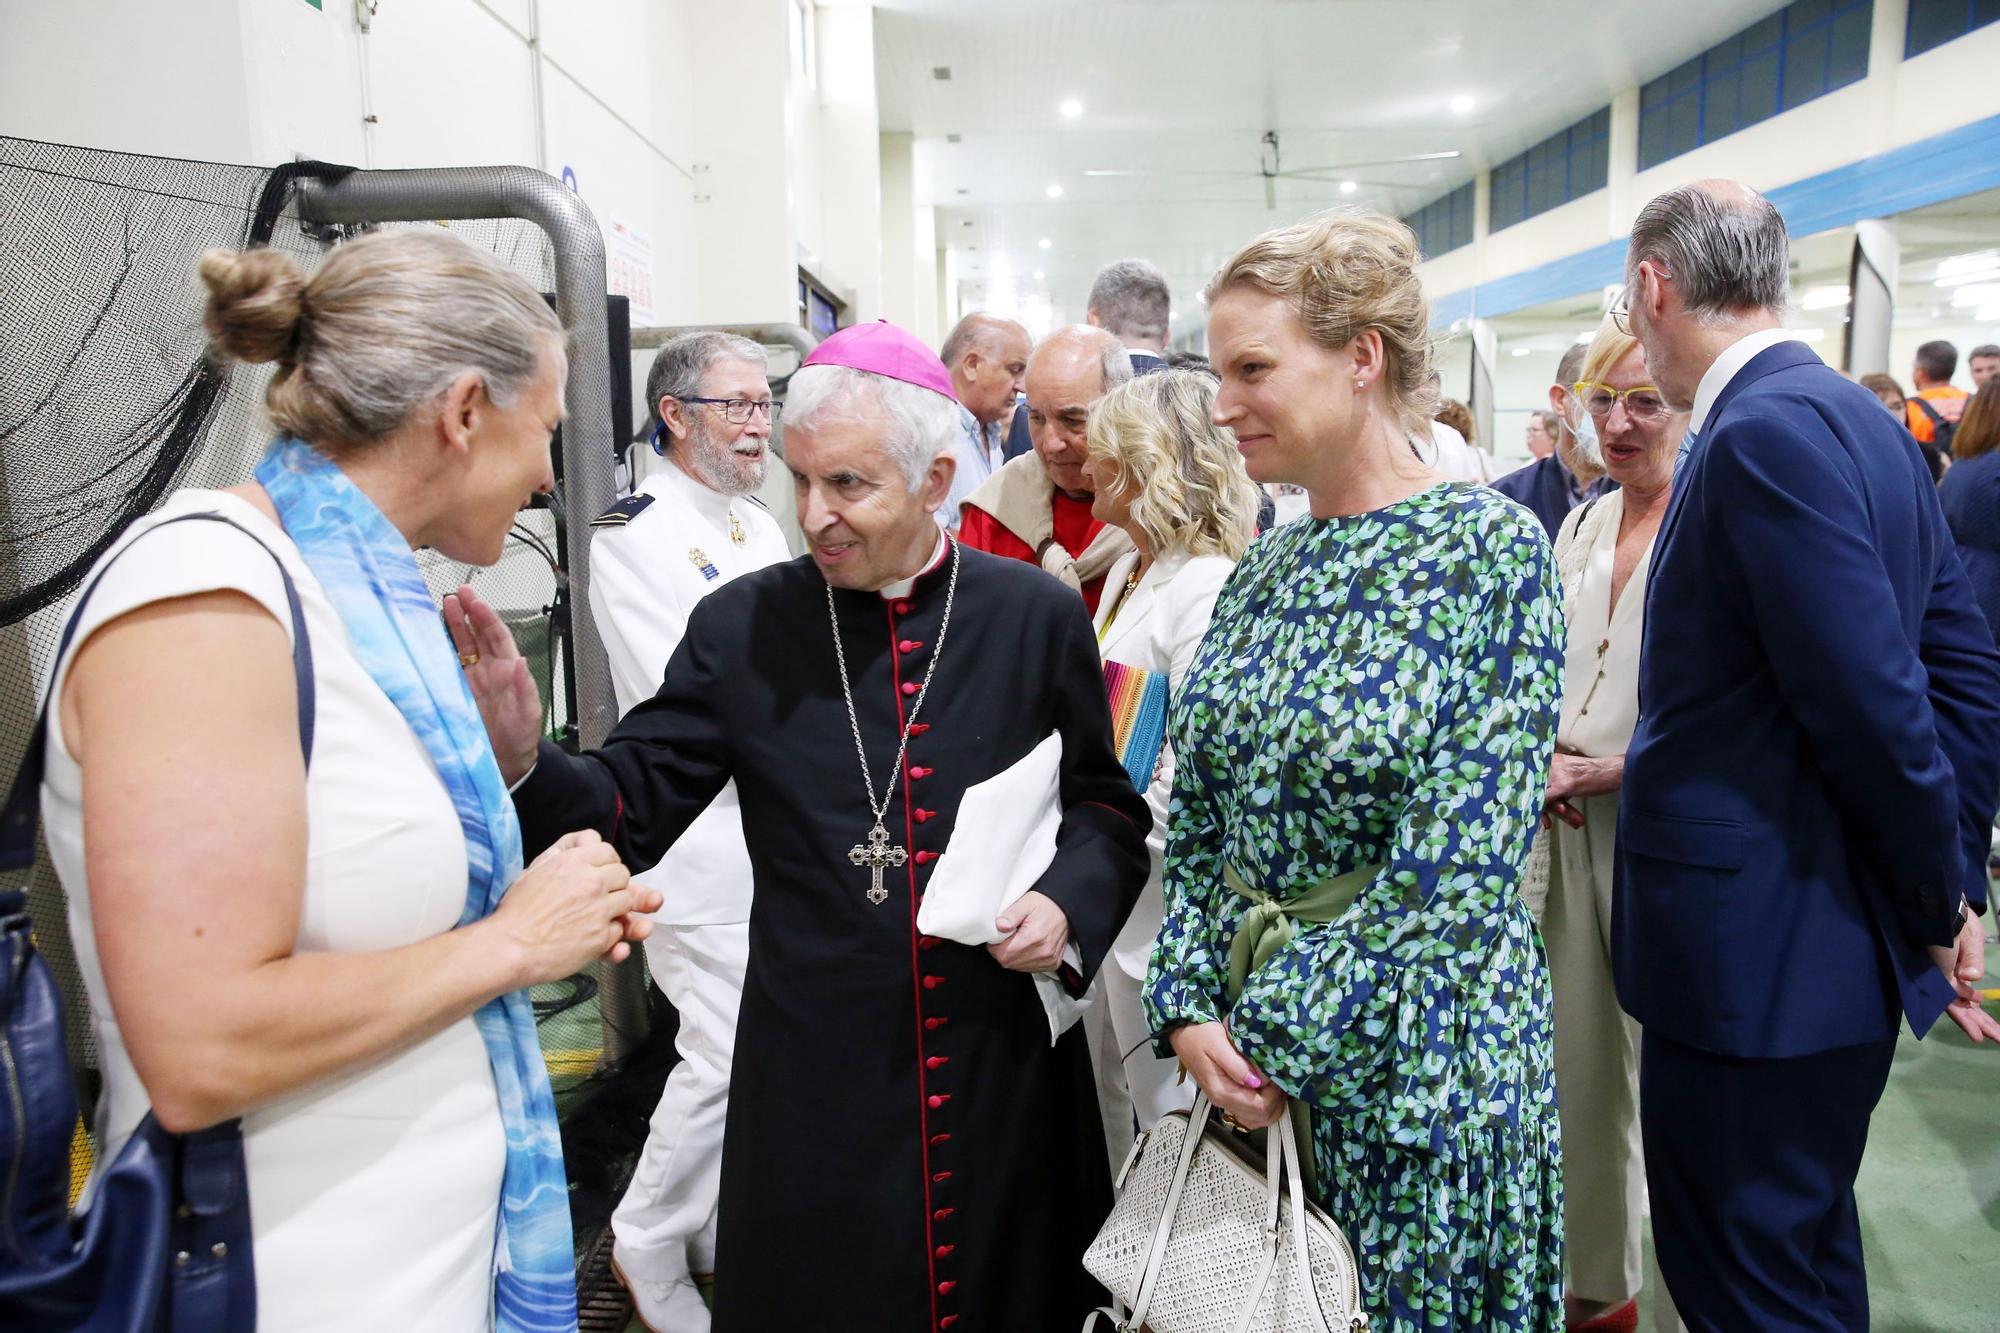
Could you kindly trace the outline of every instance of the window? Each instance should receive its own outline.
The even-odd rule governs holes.
[[[1608,107],[1566,128],[1492,169],[1490,186],[1491,204],[1490,228],[1498,231],[1605,187],[1608,175],[1609,111]]]
[[[1910,0],[1906,34],[1905,57],[1913,57],[2000,19],[2000,0]]]
[[[1433,258],[1472,243],[1475,184],[1468,182],[1403,219],[1416,235],[1424,258]]]
[[[1866,76],[1873,0],[1798,0],[1641,88],[1638,169],[1646,169],[1855,82]],[[2000,0],[1977,0],[1981,8],[1991,8],[2000,17]],[[1912,33],[1915,29],[1917,0],[1913,0]],[[1953,0],[1963,10],[1967,0]]]

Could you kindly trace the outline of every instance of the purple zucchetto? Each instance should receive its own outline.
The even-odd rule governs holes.
[[[824,340],[803,360],[803,366],[825,365],[840,366],[877,374],[931,390],[953,401],[957,401],[950,375],[940,358],[915,336],[883,319],[840,329]]]

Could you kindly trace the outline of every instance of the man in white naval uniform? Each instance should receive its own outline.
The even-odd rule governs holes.
[[[765,477],[773,422],[765,352],[755,343],[734,335],[698,331],[663,345],[648,374],[647,393],[658,423],[653,442],[666,461],[593,523],[591,605],[609,659],[620,715],[656,692],[696,602],[732,579],[792,557],[778,523],[753,496]],[[678,1064],[669,1076],[633,1178],[612,1219],[614,1267],[634,1298],[639,1320],[655,1333],[687,1333],[709,1329],[709,1316],[692,1275],[713,1270],[719,1173],[733,1042],[746,960],[752,881],[736,787],[731,782],[641,882],[660,889],[664,899],[645,947],[651,976],[679,1013]]]

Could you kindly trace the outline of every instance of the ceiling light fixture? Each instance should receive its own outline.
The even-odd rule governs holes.
[[[1051,238],[1044,237],[1039,239],[1038,246],[1040,249],[1047,250],[1052,247],[1052,242]]]
[[[1059,114],[1066,119],[1075,119],[1081,116],[1084,110],[1083,104],[1077,99],[1070,98],[1062,101],[1059,105]]]
[[[1850,290],[1846,283],[1809,288],[1801,297],[1798,303],[1800,309],[1808,311],[1834,309],[1847,305],[1850,299]]]
[[[1449,103],[1450,109],[1454,114],[1463,115],[1468,114],[1473,110],[1475,103],[1473,97],[1468,94],[1460,94],[1453,97]]]
[[[1517,358],[1527,356],[1531,354],[1533,349],[1525,347],[1518,347],[1511,350],[1510,355]]]
[[[1052,200],[1061,198],[1065,192],[1063,188],[1060,184],[1052,183],[1046,187],[1045,193],[1048,198]]]
[[[1044,271],[1037,270],[1033,274],[1034,279],[1038,281],[1044,280],[1046,276]]]
[[[1358,189],[1358,182],[1351,180],[1343,180],[1339,186],[1340,192],[1344,195],[1353,195]]]
[[[2000,268],[2000,251],[1987,250],[1952,256],[1939,261],[1935,276],[1940,280],[1939,285],[1945,285],[1942,280],[1971,273],[1977,273]]]

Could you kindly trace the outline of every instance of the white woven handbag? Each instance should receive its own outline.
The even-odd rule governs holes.
[[[1282,1116],[1266,1137],[1275,1149],[1262,1163],[1228,1131],[1210,1125],[1212,1105],[1202,1093],[1189,1113],[1172,1112],[1139,1138],[1118,1177],[1116,1205],[1084,1258],[1085,1267],[1129,1314],[1102,1307],[1086,1318],[1082,1333],[1089,1333],[1102,1316],[1124,1333],[1359,1333],[1369,1325],[1361,1309],[1357,1266],[1346,1238],[1328,1217],[1304,1198],[1296,1137],[1290,1114]]]

